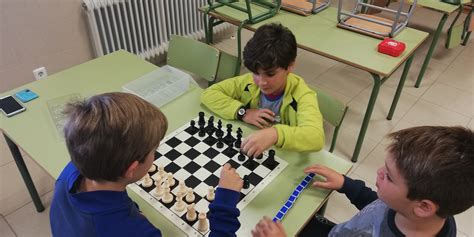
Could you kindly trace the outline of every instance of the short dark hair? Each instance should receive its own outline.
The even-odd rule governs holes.
[[[274,23],[270,23],[262,26],[258,28],[253,36],[246,45],[243,52],[244,64],[252,73],[257,73],[259,69],[265,70],[265,71],[280,67],[286,69],[288,68],[291,63],[295,61],[297,53],[297,45],[295,37],[289,29],[280,24]]]
[[[474,203],[474,193],[472,190],[474,186],[474,135],[472,130],[462,127],[423,126],[410,128],[395,132],[388,136],[393,139],[391,144],[388,146],[388,150],[393,156],[397,167],[400,173],[405,179],[408,190],[407,198],[411,200],[417,200],[428,199],[440,206],[437,215],[443,218],[460,213],[470,208]]]
[[[156,107],[137,96],[127,93],[116,92],[97,95],[86,100],[67,105],[64,112],[68,117],[64,130],[66,144],[73,163],[83,176],[93,180],[102,181],[117,181],[134,161],[144,162],[146,157],[152,150],[157,148],[167,129],[167,120],[163,113]]]

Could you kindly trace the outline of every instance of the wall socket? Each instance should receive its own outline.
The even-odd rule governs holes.
[[[45,78],[47,76],[47,72],[45,67],[39,67],[41,68],[34,69],[33,72],[35,79],[38,80]]]

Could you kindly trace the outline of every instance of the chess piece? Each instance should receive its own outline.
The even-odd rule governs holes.
[[[263,153],[261,154],[260,155],[256,157],[256,159],[261,160],[263,157]]]
[[[187,210],[186,219],[191,222],[196,220],[197,216],[195,208],[195,204],[193,203],[189,205],[188,204]]]
[[[275,158],[274,160],[275,154],[275,152],[272,148],[271,151],[270,149],[268,153],[268,157],[267,159],[269,163],[269,164],[274,165],[275,163]]]
[[[208,123],[206,128],[205,129],[207,134],[210,136],[214,133],[215,129],[214,124],[214,116],[210,116],[208,120]]]
[[[249,175],[244,175],[243,180],[243,187],[244,189],[248,189],[250,186],[250,182],[248,176]]]
[[[200,137],[204,137],[206,133],[206,132],[205,128],[203,124],[201,124],[199,125],[199,129],[198,136]]]
[[[158,166],[158,174],[161,178],[162,180],[166,178],[166,173],[164,169],[164,166]]]
[[[213,187],[211,186],[209,186],[207,195],[206,196],[207,200],[212,201],[214,200],[215,196],[215,191]]]
[[[241,152],[243,151],[240,151],[238,156],[238,160],[243,162],[244,160],[245,162],[245,155]]]
[[[157,168],[155,164],[151,164],[153,165],[149,168],[148,172],[150,173],[155,172]]]
[[[181,212],[185,210],[186,208],[186,204],[183,200],[183,194],[178,194],[176,198],[175,209],[177,212]]]
[[[234,144],[236,148],[240,148],[241,146],[242,131],[240,127],[237,130],[237,139]]]
[[[191,120],[190,123],[190,127],[187,129],[185,130],[192,134],[196,133],[198,130],[198,128],[196,126],[196,122],[193,120]]]
[[[186,201],[189,202],[194,202],[195,198],[194,192],[193,192],[192,188],[188,188],[187,190],[187,194],[185,198]]]
[[[174,186],[175,185],[175,181],[173,177],[173,174],[170,172],[168,172],[167,175],[167,180],[170,186]]]
[[[145,188],[151,187],[153,185],[154,181],[150,176],[148,173],[147,173],[144,178],[142,182],[142,186]]]
[[[224,137],[223,142],[228,145],[231,146],[235,139],[232,135],[232,124],[227,124],[227,135]]]
[[[204,126],[205,124],[205,120],[204,116],[205,116],[204,112],[200,111],[202,112],[199,112],[198,126],[199,125],[200,127],[201,125]]]
[[[173,196],[170,192],[170,187],[165,187],[164,189],[164,193],[162,199],[162,201],[166,204],[168,204],[172,202],[173,200]]]
[[[179,181],[178,190],[178,192],[180,192],[184,194],[185,192],[186,194],[187,188],[184,181]]]
[[[199,221],[198,226],[198,231],[202,232],[203,233],[208,231],[209,227],[207,219],[206,213],[202,212],[200,212],[198,216]]]
[[[163,185],[161,183],[161,179],[158,175],[158,177],[155,181],[156,186],[155,193],[154,191],[155,196],[159,197],[163,196],[164,190]]]
[[[220,119],[217,124],[216,136],[222,138],[224,133],[222,130],[222,122]]]

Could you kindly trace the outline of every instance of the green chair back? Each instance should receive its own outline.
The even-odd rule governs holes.
[[[213,82],[209,82],[210,85],[217,82],[230,78],[237,76],[236,69],[236,67],[239,67],[237,63],[238,59],[236,56],[229,54],[223,51],[222,50],[220,56],[219,60],[219,64],[217,72],[216,80]]]
[[[319,108],[324,120],[330,124],[335,127],[332,140],[331,145],[329,152],[333,152],[336,143],[339,130],[344,118],[348,108],[349,107],[338,100],[328,94],[322,90],[318,88],[312,88],[317,94],[317,100],[319,104]]]
[[[219,63],[220,51],[217,49],[211,46],[196,40],[188,38],[182,36],[172,35],[169,45],[167,59],[167,64],[174,67],[187,71],[210,82],[215,81]]]

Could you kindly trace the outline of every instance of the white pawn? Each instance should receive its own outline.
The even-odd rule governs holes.
[[[203,232],[204,232],[208,231],[209,227],[207,220],[206,213],[200,212],[198,217],[199,221],[198,226],[198,231]]]
[[[170,171],[168,174],[167,172],[167,179],[170,186],[176,185],[175,184],[175,179],[174,181],[173,175]]]
[[[163,179],[165,178],[166,174],[165,169],[164,171],[164,166],[158,166],[158,175]]]
[[[179,181],[178,192],[180,192],[184,194],[185,192],[186,194],[187,188],[184,181]]]
[[[165,187],[164,189],[164,193],[162,199],[162,201],[166,204],[168,204],[172,202],[173,200],[173,196],[170,192],[170,188],[169,187]]]
[[[175,210],[178,212],[181,212],[185,210],[186,208],[186,203],[181,199],[183,198],[182,194],[178,194],[177,199],[175,206]]]
[[[151,187],[153,184],[154,180],[150,177],[148,173],[147,173],[144,178],[142,184],[143,187],[146,188]]]
[[[161,179],[159,175],[155,181],[156,187],[155,192],[155,196],[160,197],[163,195],[164,191],[163,185],[161,183]]]
[[[155,172],[157,168],[155,164],[151,164],[153,165],[149,168],[148,172],[150,172],[148,173]]]
[[[186,198],[185,196],[187,202],[194,202],[195,198],[195,196],[193,192],[192,188],[188,188],[187,191],[187,193]]]
[[[213,187],[211,186],[209,186],[208,192],[206,196],[206,197],[209,201],[213,201],[215,197],[215,191]]]
[[[186,219],[191,222],[196,220],[197,216],[194,206],[196,205],[193,203],[189,205],[188,204],[187,210]]]

